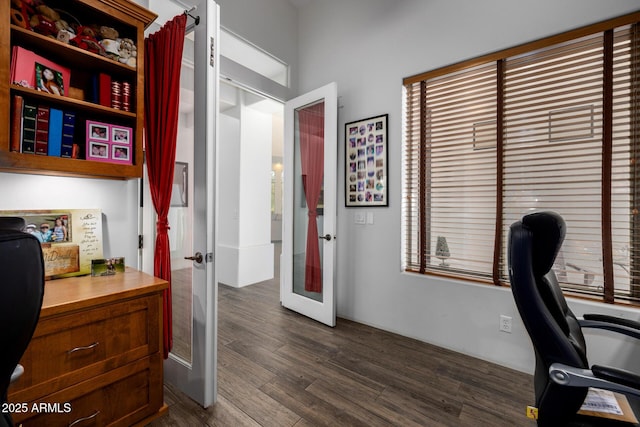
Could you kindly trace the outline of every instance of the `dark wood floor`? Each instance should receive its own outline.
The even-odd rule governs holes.
[[[205,410],[171,386],[165,386],[165,402],[170,406],[168,415],[152,423],[151,427],[172,426],[426,426],[535,426],[525,415],[526,405],[533,402],[532,376],[340,318],[335,328],[327,327],[283,308],[279,304],[277,281],[269,281],[239,289],[219,285],[219,330],[218,403]]]

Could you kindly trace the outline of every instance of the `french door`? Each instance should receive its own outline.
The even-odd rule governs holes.
[[[337,161],[337,85],[332,83],[288,101],[285,105],[284,187],[283,232],[281,278],[281,299],[283,306],[330,326],[335,326],[335,277],[334,270],[336,250],[336,191]]]
[[[188,0],[196,7],[189,13],[200,18],[199,23],[186,37],[181,76],[180,109],[173,191],[169,220],[170,226],[169,235],[172,269],[172,308],[173,346],[164,365],[164,382],[171,383],[205,408],[216,402],[217,324],[217,278],[215,253],[216,233],[216,146],[218,119],[219,51],[219,7],[213,0]],[[155,214],[146,187],[144,194],[143,225],[144,236],[155,236]],[[153,271],[153,257],[154,238],[145,238],[143,257],[143,269]]]

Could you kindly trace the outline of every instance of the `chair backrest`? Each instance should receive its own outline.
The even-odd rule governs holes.
[[[44,264],[41,246],[37,238],[18,229],[25,225],[15,218],[0,217],[0,269],[1,273],[0,284],[0,339],[0,398],[2,402],[6,401],[11,375],[24,353],[34,333],[39,317],[44,295]]]
[[[560,363],[588,369],[585,340],[577,320],[567,304],[552,268],[565,236],[566,228],[563,218],[555,212],[535,212],[525,216],[510,226],[508,246],[508,260],[511,288],[517,308],[530,337],[536,354],[536,364],[534,378],[534,385],[539,416],[539,424],[550,423],[557,423],[574,416],[582,404],[587,392],[587,388],[564,387],[550,381],[548,371],[552,363]]]

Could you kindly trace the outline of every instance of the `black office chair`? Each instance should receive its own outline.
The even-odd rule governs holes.
[[[44,295],[44,265],[42,251],[40,244],[36,237],[21,231],[24,226],[24,219],[12,217],[0,217],[0,326],[0,384],[0,403],[7,403],[7,392],[19,362],[25,351],[34,333],[39,317]],[[0,426],[13,426],[11,415],[3,412],[0,416]]]
[[[526,215],[521,220],[511,225],[508,244],[508,261],[511,287],[517,308],[530,337],[535,351],[536,363],[534,377],[535,398],[539,426],[597,426],[632,425],[595,417],[577,415],[590,387],[614,391],[626,395],[636,415],[640,419],[640,376],[625,370],[595,365],[589,368],[585,341],[581,328],[588,327],[604,329],[617,332],[640,339],[640,323],[631,320],[602,315],[586,315],[582,318],[577,318],[568,307],[552,267],[557,254],[563,242],[566,231],[565,223],[561,216],[552,212],[537,212]]]

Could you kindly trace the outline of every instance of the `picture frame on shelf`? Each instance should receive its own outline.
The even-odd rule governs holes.
[[[130,147],[125,145],[119,145],[113,144],[111,147],[111,159],[115,161],[130,162],[131,160]]]
[[[132,129],[131,128],[112,126],[111,129],[111,141],[118,144],[123,145],[129,145],[131,142],[131,133]]]
[[[89,146],[87,152],[87,159],[90,160],[104,161],[108,161],[109,157],[109,145],[105,143],[97,141],[89,141]]]
[[[50,66],[46,66],[36,61],[35,66],[36,86],[37,90],[55,95],[61,96],[65,96],[65,90],[62,72]]]
[[[351,122],[345,124],[345,207],[363,207],[388,206],[388,114],[384,114]]]
[[[114,275],[118,273],[125,273],[125,261],[124,257],[113,257],[115,258],[99,259],[95,259],[91,260],[91,276],[95,277],[98,276],[107,276]]]
[[[62,85],[65,90],[70,87],[70,68],[61,65],[22,47],[18,45],[12,46],[12,57],[10,69],[11,76],[10,80],[13,84],[32,89],[37,89],[38,85],[36,81],[36,64],[40,64],[40,67],[46,67],[59,72],[62,79]]]
[[[110,139],[110,133],[109,131],[110,125],[103,123],[91,121],[87,120],[87,135],[88,139],[98,141],[103,141],[108,142]]]
[[[129,127],[87,120],[86,160],[132,165],[134,156],[133,153],[132,137],[133,129]]]

